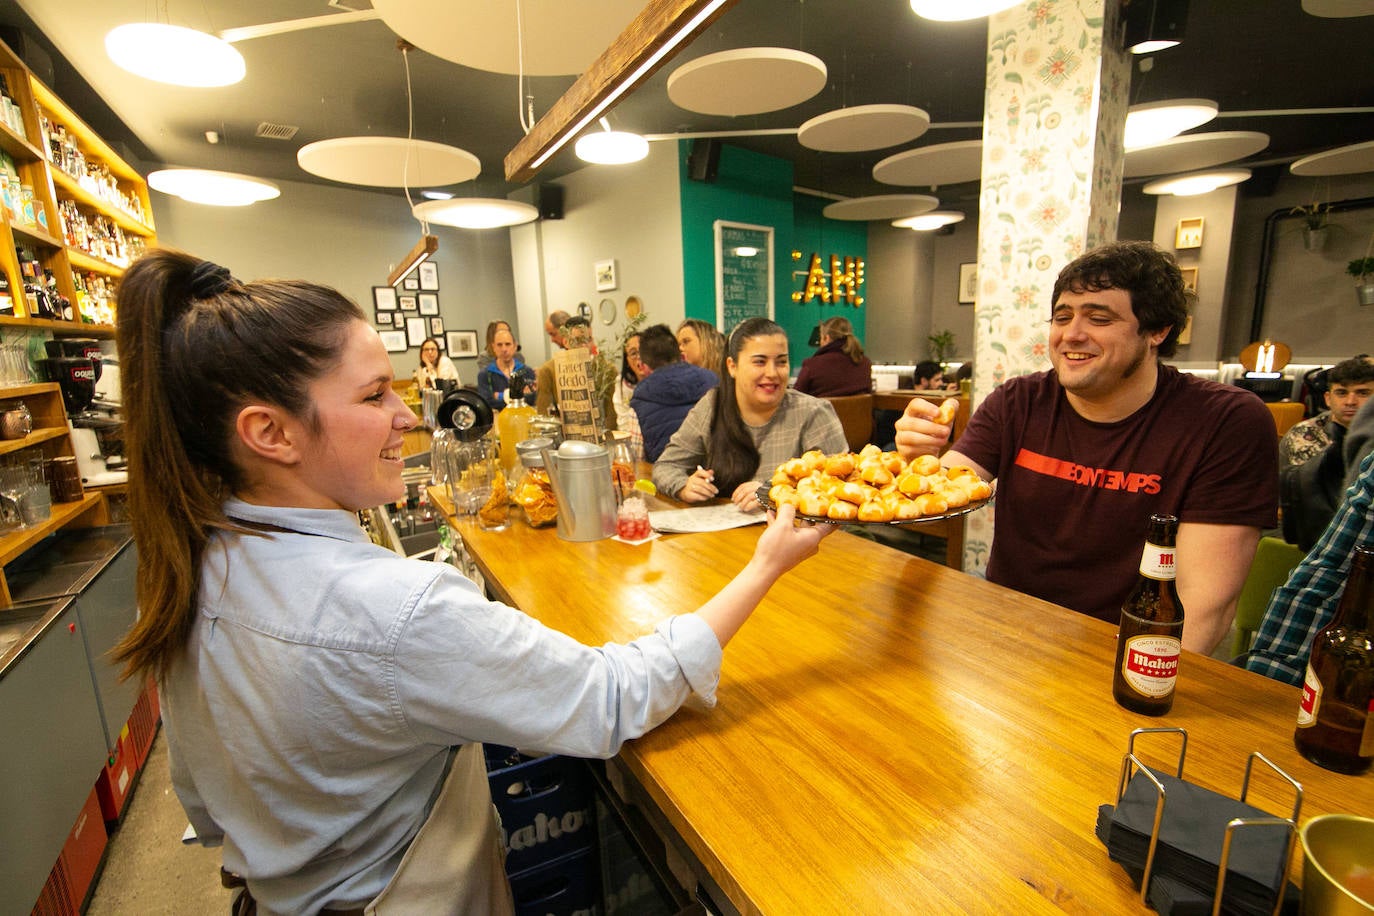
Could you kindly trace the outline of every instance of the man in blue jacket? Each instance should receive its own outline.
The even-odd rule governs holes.
[[[667,325],[657,324],[640,331],[640,359],[651,369],[651,373],[636,385],[630,403],[638,419],[643,437],[645,459],[650,462],[656,461],[695,403],[708,391],[720,382],[716,373],[683,361],[677,340]]]

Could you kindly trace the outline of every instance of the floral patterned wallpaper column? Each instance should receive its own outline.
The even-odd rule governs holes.
[[[1048,369],[1047,337],[1051,290],[1060,268],[1086,249],[1115,238],[1124,154],[1122,146],[1131,66],[1118,38],[1119,0],[1029,0],[989,19],[975,322],[974,402],[1006,378]],[[979,573],[985,568],[992,532],[992,509],[968,516],[964,568]]]

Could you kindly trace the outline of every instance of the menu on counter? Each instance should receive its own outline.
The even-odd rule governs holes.
[[[756,317],[774,318],[773,227],[718,221],[714,221],[717,310],[717,327],[728,335],[733,327],[745,318]]]

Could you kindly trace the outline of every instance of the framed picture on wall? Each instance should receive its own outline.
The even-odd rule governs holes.
[[[425,318],[421,317],[408,317],[405,319],[406,335],[408,345],[417,347],[421,345],[427,336],[427,322]]]
[[[420,287],[419,278],[413,273],[404,278],[402,282],[403,289],[407,291],[417,291]]]
[[[616,267],[616,263],[614,259],[601,260],[594,263],[594,269],[595,287],[597,291],[604,291],[615,290],[618,285]]]
[[[429,320],[429,336],[442,339],[444,332],[444,326],[442,318],[432,316]]]
[[[1204,221],[1203,217],[1180,219],[1177,223],[1175,249],[1193,249],[1202,247]]]
[[[1180,271],[1185,289],[1197,294],[1198,271],[1198,267],[1180,267]]]
[[[418,296],[418,308],[421,315],[432,316],[440,315],[438,298],[436,294],[430,293],[420,293]]]
[[[431,261],[425,261],[420,264],[418,268],[418,282],[420,290],[435,291],[439,290],[439,282],[437,264]]]
[[[403,295],[398,298],[400,311],[416,311],[418,307],[417,302],[417,297],[414,295]]]
[[[478,351],[477,347],[478,341],[477,331],[473,330],[447,332],[446,337],[450,356],[456,358],[476,358]]]
[[[379,335],[387,352],[404,352],[408,350],[406,332],[398,330],[393,330],[389,331],[381,331]]]
[[[976,298],[977,284],[977,262],[959,264],[959,273],[957,303],[962,304],[973,304]]]
[[[390,311],[379,311],[376,312],[376,325],[383,327],[389,327],[393,325],[393,319],[394,313]]]
[[[372,288],[375,308],[379,311],[395,311],[398,307],[398,299],[396,290],[390,286],[377,286]]]

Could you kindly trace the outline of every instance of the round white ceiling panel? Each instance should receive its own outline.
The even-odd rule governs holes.
[[[388,27],[415,46],[444,59],[476,69],[514,75],[521,72],[519,33],[523,35],[523,72],[528,76],[578,75],[587,69],[613,42],[642,9],[644,0],[520,0],[518,29],[516,0],[376,0],[371,4]]]
[[[1185,135],[1176,137],[1158,144],[1125,152],[1124,177],[1129,178],[1197,170],[1235,161],[1258,152],[1268,146],[1270,137],[1265,133],[1248,131],[1230,131]]]
[[[1302,9],[1310,15],[1326,18],[1341,18],[1374,15],[1374,0],[1302,0]]]
[[[362,136],[329,139],[305,145],[297,153],[298,164],[307,172],[327,179],[354,184],[384,187],[429,187],[450,185],[470,180],[480,173],[481,165],[476,156],[459,148],[434,142],[395,137]]]
[[[825,63],[813,55],[787,48],[744,48],[704,55],[679,67],[668,77],[667,90],[670,100],[680,108],[700,114],[730,116],[748,115],[776,111],[802,103],[818,94],[826,86],[827,70]]]
[[[928,113],[916,107],[894,104],[874,104],[844,108],[822,114],[805,122],[799,129],[798,140],[801,145],[810,149],[831,152],[854,152],[880,149],[910,142],[926,133],[931,122]]]
[[[921,147],[895,154],[880,161],[873,167],[873,178],[880,183],[904,186],[940,186],[978,180],[981,176],[982,140],[966,140]]]
[[[859,221],[900,219],[928,212],[939,206],[938,199],[929,195],[897,194],[853,198],[828,204],[823,210],[823,215],[830,219]]]
[[[1342,147],[1304,157],[1292,163],[1289,169],[1293,174],[1303,176],[1324,176],[1350,174],[1374,171],[1374,140]]]

